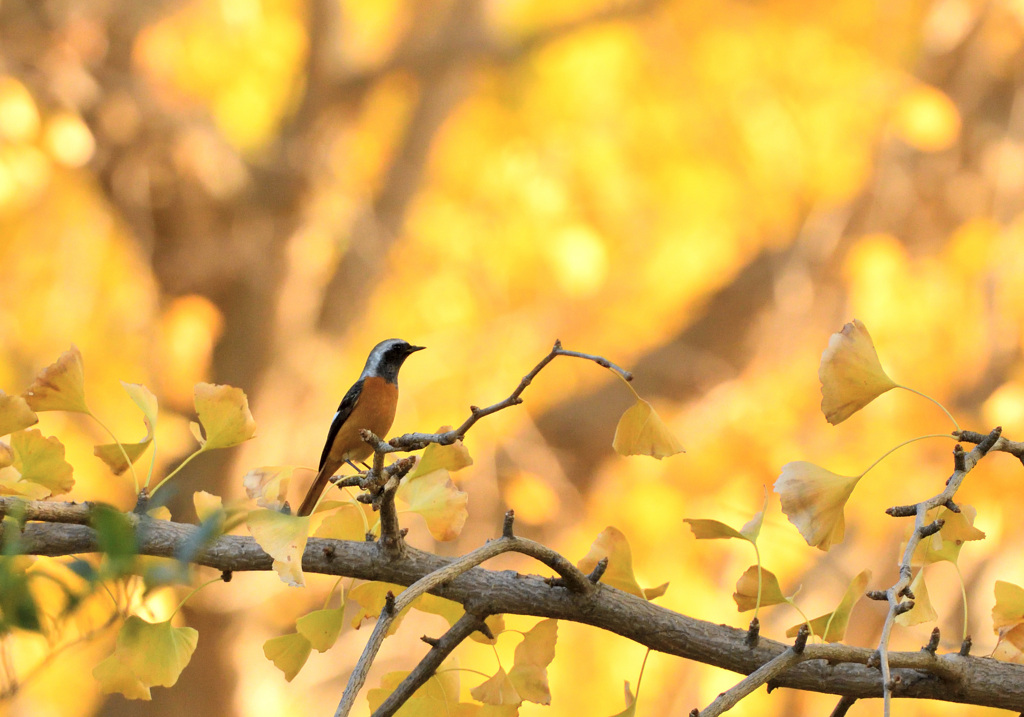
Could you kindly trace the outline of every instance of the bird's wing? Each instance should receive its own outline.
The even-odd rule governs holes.
[[[319,464],[318,469],[322,469],[326,461],[339,430],[352,413],[363,388],[364,380],[361,378],[350,388],[343,398],[332,421]]]

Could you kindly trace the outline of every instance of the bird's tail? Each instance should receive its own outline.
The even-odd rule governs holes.
[[[332,470],[329,462],[324,464],[318,472],[306,494],[297,512],[297,516],[305,516],[311,514],[318,500],[328,485],[336,467]]]

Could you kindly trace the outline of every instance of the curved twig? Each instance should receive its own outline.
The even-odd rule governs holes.
[[[559,571],[571,589],[586,596],[596,590],[583,573],[549,549],[531,541],[503,535],[421,578],[400,593],[390,608],[382,611],[361,656],[351,674],[334,717],[343,717],[348,715],[363,684],[373,661],[383,642],[394,619],[417,598],[441,585],[449,582],[474,567],[502,553],[514,551],[533,556],[544,555],[546,564],[557,563],[565,572]],[[551,560],[555,555],[561,560]]]

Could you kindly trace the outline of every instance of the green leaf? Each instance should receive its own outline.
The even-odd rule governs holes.
[[[247,526],[256,541],[264,551],[274,558],[273,568],[284,582],[293,586],[305,586],[301,565],[303,553],[306,545],[310,520],[308,516],[294,516],[267,509],[259,509],[250,512],[247,521]]]
[[[0,634],[5,634],[13,628],[37,632],[42,632],[38,606],[29,588],[29,579],[24,563],[26,559],[21,556],[6,556],[0,557]],[[3,522],[6,534],[8,528],[16,529],[16,522],[6,517]]]
[[[176,683],[180,674],[189,662],[197,644],[198,632],[190,627],[173,627],[169,622],[149,623],[136,616],[131,616],[126,620],[117,637],[116,649],[124,662],[136,677],[145,685],[170,687]]]
[[[120,653],[116,649],[115,652],[96,665],[91,673],[99,683],[102,693],[107,694],[118,693],[129,699],[151,700],[150,687],[141,682],[128,666]]]
[[[267,659],[271,660],[275,666],[283,672],[286,680],[290,682],[298,673],[304,665],[310,655],[312,647],[308,639],[299,633],[291,633],[267,640],[264,644],[264,653]]]
[[[130,518],[123,513],[108,505],[99,504],[94,507],[90,515],[90,525],[96,531],[99,550],[107,556],[107,571],[114,576],[131,572],[135,564],[135,560],[138,553],[138,543]]]
[[[297,632],[306,638],[312,647],[321,653],[331,648],[337,639],[343,626],[344,605],[340,608],[316,610],[299,618],[296,623]]]

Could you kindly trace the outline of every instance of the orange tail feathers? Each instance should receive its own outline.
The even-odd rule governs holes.
[[[297,512],[297,516],[305,516],[311,514],[319,498],[330,483],[330,479],[339,466],[332,466],[329,461],[320,469],[305,496]]]

